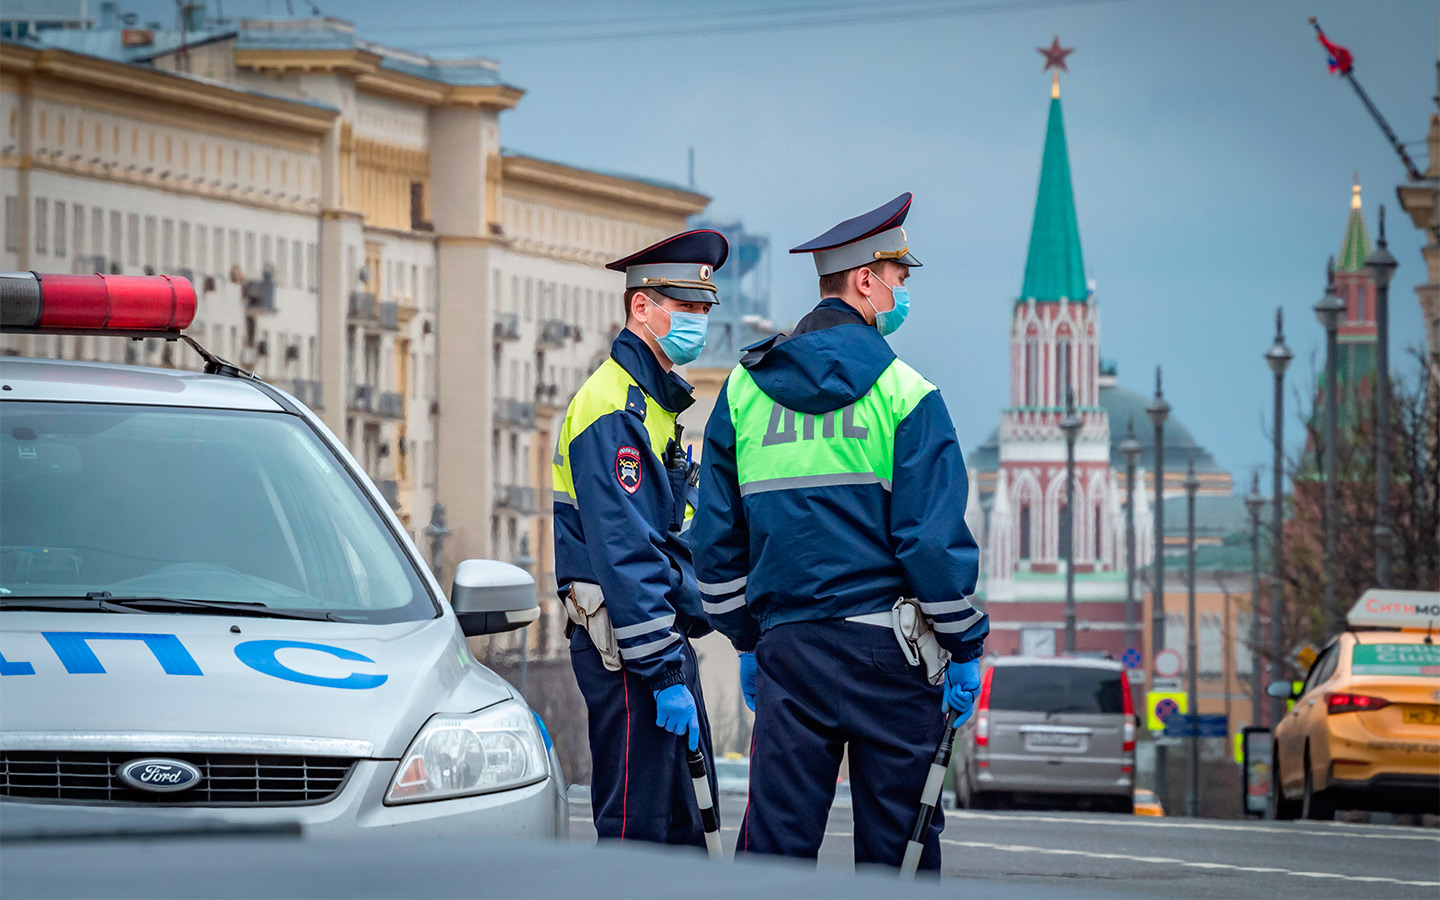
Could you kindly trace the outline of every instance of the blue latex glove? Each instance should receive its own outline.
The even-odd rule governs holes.
[[[700,734],[697,706],[691,693],[684,684],[676,684],[654,693],[657,709],[656,725],[675,735],[688,735],[688,745],[690,750],[697,750]]]
[[[957,712],[953,726],[958,727],[966,722],[971,716],[976,697],[981,685],[980,666],[978,659],[967,662],[950,662],[947,668],[945,679],[944,706]]]
[[[739,663],[740,685],[744,699],[748,708],[753,712],[756,704],[756,688],[757,662],[754,652],[740,652],[739,657]]]

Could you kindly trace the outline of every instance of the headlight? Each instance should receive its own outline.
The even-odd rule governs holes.
[[[510,700],[469,715],[436,715],[424,725],[406,752],[384,800],[388,804],[433,800],[478,794],[520,787],[543,780],[549,772],[545,750],[533,714],[520,703]]]

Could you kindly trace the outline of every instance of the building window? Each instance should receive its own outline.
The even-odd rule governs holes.
[[[35,221],[33,230],[36,254],[47,254],[47,242],[49,234],[48,209],[49,204],[47,199],[37,198],[35,202]]]
[[[123,227],[123,217],[119,211],[110,211],[109,222],[110,233],[109,237],[110,247],[110,258],[112,266],[122,263]]]
[[[1024,560],[1030,560],[1032,551],[1031,544],[1031,505],[1026,502],[1021,505],[1019,520],[1019,559]]]
[[[1096,564],[1099,564],[1102,559],[1102,536],[1103,518],[1101,505],[1097,503],[1094,509],[1093,553]]]
[[[191,256],[191,224],[182,220],[179,224],[178,237],[179,244],[178,263],[181,268],[190,268]]]
[[[208,251],[208,228],[202,225],[196,228],[196,249],[195,270],[202,275],[208,271],[207,264],[209,260]]]
[[[161,222],[161,271],[169,273],[175,267],[175,225],[174,220],[167,218]]]
[[[1024,349],[1023,392],[1023,402],[1025,406],[1033,407],[1039,405],[1040,363],[1040,355],[1038,339],[1034,334],[1027,336]]]
[[[144,227],[144,259],[147,266],[154,267],[157,257],[157,233],[158,221],[156,216],[146,216]]]
[[[263,235],[261,242],[261,273],[268,266],[272,266],[274,262],[274,242],[272,236],[268,235]]]
[[[309,243],[306,248],[306,268],[307,288],[310,293],[316,293],[318,288],[317,255],[317,246],[313,243]]]
[[[526,278],[524,286],[524,321],[528,322],[532,321],[533,315],[533,279]]]
[[[1067,391],[1071,386],[1071,343],[1068,336],[1059,338],[1056,345],[1056,384],[1055,406],[1064,406],[1067,401]]]
[[[71,249],[77,253],[82,253],[85,245],[84,236],[84,218],[83,214],[71,215],[72,225],[72,234]]]
[[[140,222],[139,215],[135,213],[129,213],[126,219],[127,241],[128,239],[126,265],[135,266],[140,266]]]
[[[259,271],[256,265],[256,241],[254,232],[245,232],[243,266],[245,276],[250,279],[256,278]]]
[[[303,263],[303,249],[300,241],[295,241],[292,248],[292,253],[293,257],[292,264],[293,287],[298,289],[303,287],[304,270]]]
[[[56,200],[54,207],[54,253],[57,258],[64,259],[67,255],[67,238],[66,203]],[[77,206],[77,215],[81,213]]]
[[[104,252],[104,211],[98,207],[93,207],[91,213],[91,247],[94,255],[101,256]],[[75,215],[83,215],[81,208],[77,205],[75,209]],[[81,249],[76,247],[77,252]]]
[[[276,268],[275,281],[278,286],[283,287],[287,281],[288,245],[285,238],[278,238],[276,244]]]

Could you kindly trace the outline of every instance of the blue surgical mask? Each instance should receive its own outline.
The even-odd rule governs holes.
[[[708,332],[708,315],[666,310],[670,323],[668,332],[663,336],[657,335],[646,325],[670,361],[677,365],[686,365],[699,357],[704,348]],[[656,304],[656,308],[663,308]]]
[[[894,300],[894,305],[892,309],[884,311],[878,311],[871,302],[872,309],[876,312],[876,327],[883,336],[888,336],[900,328],[907,318],[910,302],[908,288],[902,285],[892,287],[881,280],[872,272],[872,276],[890,291]]]

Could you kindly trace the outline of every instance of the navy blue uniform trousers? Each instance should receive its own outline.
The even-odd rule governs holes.
[[[765,632],[757,644],[756,712],[747,809],[736,851],[815,859],[823,839],[844,748],[848,745],[856,864],[899,865],[918,810],[920,798],[944,724],[941,709],[943,689],[929,684],[922,668],[909,666],[891,628],[836,620],[780,624]],[[943,813],[937,805],[919,868],[938,871]]]
[[[617,672],[606,669],[586,630],[576,627],[571,637],[571,662],[588,709],[588,730],[592,761],[591,796],[593,818],[599,839],[637,840],[655,843],[704,846],[704,833],[685,756],[689,738],[671,734],[656,725],[656,706],[653,694],[640,677],[624,670]],[[712,797],[717,797],[709,726],[699,680],[696,656],[687,638],[682,638],[683,674],[697,705],[701,730],[701,745],[708,763]]]

